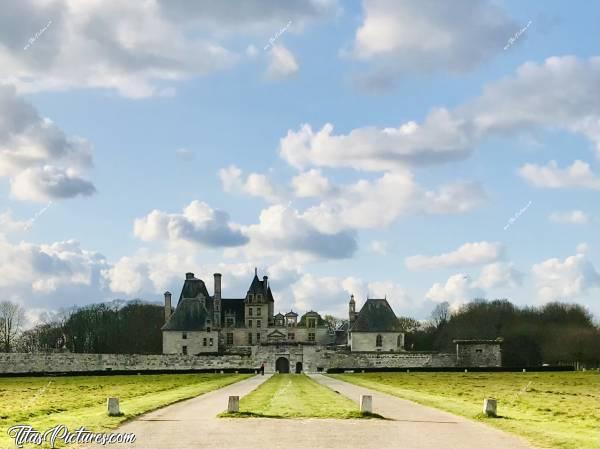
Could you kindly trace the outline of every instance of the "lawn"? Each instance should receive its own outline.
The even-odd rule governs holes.
[[[234,414],[222,413],[221,417],[257,417],[280,418],[338,418],[342,419],[363,417],[356,403],[326,387],[319,384],[304,374],[276,374],[248,395],[241,398],[240,403],[240,413]]]
[[[330,375],[338,379],[394,395],[470,418],[481,420],[495,427],[521,435],[538,447],[572,449],[600,447],[600,375],[596,372],[549,372],[545,373],[375,373]],[[497,398],[499,418],[487,418],[482,415],[482,402],[485,397]]]
[[[14,441],[7,434],[7,429],[14,424],[28,424],[39,430],[46,430],[58,424],[64,424],[71,430],[83,426],[91,430],[113,429],[124,421],[159,407],[208,392],[236,382],[250,376],[238,374],[163,374],[157,375],[74,376],[70,377],[22,377],[0,378],[0,447],[14,447]],[[122,416],[116,417],[108,417],[106,411],[106,399],[110,396],[119,397]]]

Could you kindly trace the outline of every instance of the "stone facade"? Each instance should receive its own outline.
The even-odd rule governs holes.
[[[498,367],[502,365],[501,347],[502,339],[501,338],[494,340],[454,340],[456,347],[456,358],[458,366],[485,367]]]
[[[404,334],[397,332],[353,332],[351,336],[351,351],[367,351],[390,352],[395,352],[404,351]]]

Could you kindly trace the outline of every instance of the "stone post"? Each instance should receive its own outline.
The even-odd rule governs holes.
[[[372,401],[372,396],[370,395],[361,395],[360,398],[360,411],[363,413],[371,413],[373,412]]]
[[[483,408],[483,412],[486,416],[491,417],[496,417],[497,415],[497,403],[496,399],[489,398],[485,398],[487,399],[484,399]]]
[[[227,408],[228,413],[235,413],[239,412],[239,396],[229,396],[228,403],[228,410]]]
[[[107,400],[107,405],[108,415],[111,416],[119,416],[121,415],[119,403],[119,398],[112,397],[108,397]]]

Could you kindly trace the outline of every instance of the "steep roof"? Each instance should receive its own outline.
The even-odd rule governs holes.
[[[179,301],[175,311],[171,316],[166,324],[162,328],[162,330],[183,331],[189,331],[204,330],[208,313],[206,309],[200,300],[195,298],[184,298]]]
[[[202,280],[196,278],[192,276],[185,280],[180,296],[179,301],[180,301],[184,298],[196,298],[200,294],[207,298],[211,297],[210,296],[207,290],[206,286]]]
[[[400,323],[386,299],[379,299],[369,298],[365,303],[359,313],[351,328],[351,332],[402,332]]]
[[[244,316],[245,312],[244,307],[244,298],[222,298],[221,302],[222,318],[222,322],[225,323],[225,315],[229,313],[233,313],[239,320],[235,322],[237,327],[243,326],[244,322]]]
[[[248,290],[248,294],[262,294],[268,302],[275,302],[269,285],[268,284],[268,278],[265,276],[262,281],[258,278],[257,274],[257,270],[255,268],[255,275]]]

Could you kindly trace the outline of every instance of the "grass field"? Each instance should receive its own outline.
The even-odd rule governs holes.
[[[441,409],[470,418],[483,420],[487,424],[521,435],[538,447],[572,449],[600,447],[600,375],[596,372],[556,372],[552,373],[375,373],[330,375],[336,378]],[[499,418],[486,418],[482,413],[482,404],[485,397],[497,398]]]
[[[0,378],[0,447],[14,447],[14,442],[7,434],[7,429],[14,424],[28,424],[39,430],[46,430],[58,424],[64,424],[71,430],[83,425],[90,430],[110,429],[117,427],[121,422],[156,408],[217,389],[248,377],[250,375],[232,374],[163,374],[156,375],[75,376],[71,377],[24,377]],[[123,416],[115,417],[108,417],[106,411],[106,399],[110,396],[119,397]]]
[[[318,383],[303,374],[276,374],[248,395],[240,399],[240,413],[234,414],[222,413],[221,417],[251,417],[292,418],[311,417],[322,418],[359,418],[364,417],[358,409],[358,405],[349,399]]]

